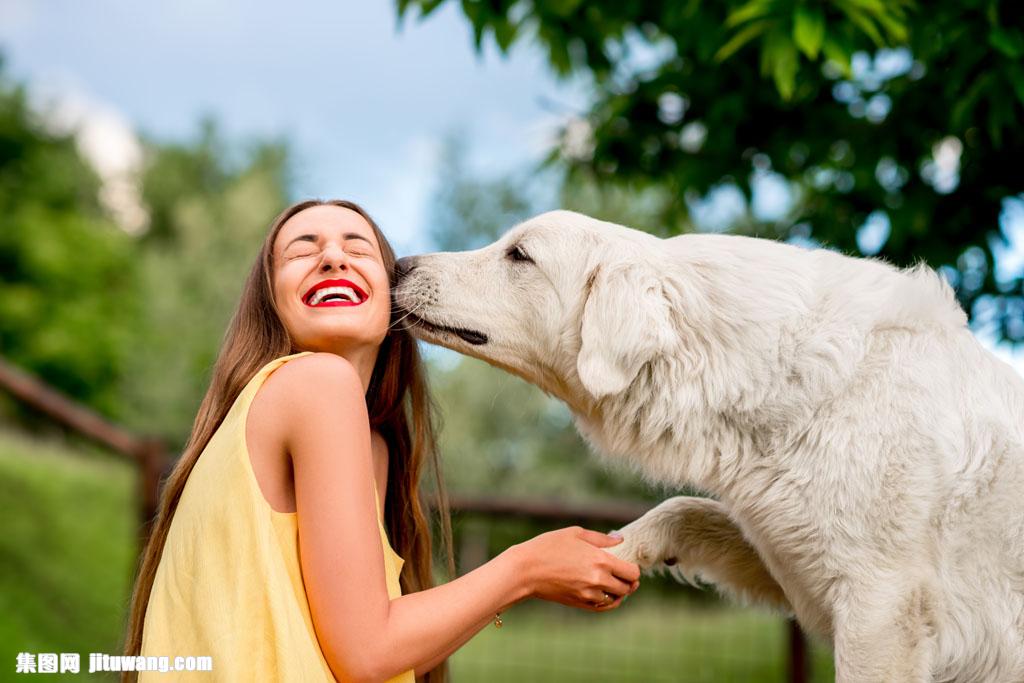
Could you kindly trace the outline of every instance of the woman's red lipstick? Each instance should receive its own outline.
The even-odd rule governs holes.
[[[316,307],[357,306],[364,302],[369,297],[359,286],[347,279],[328,279],[317,283],[307,291],[303,297],[303,301],[307,306]],[[338,287],[349,288],[355,295],[358,301],[352,301],[340,299],[336,299],[329,301],[323,301],[315,305],[310,303],[318,291],[333,287]]]

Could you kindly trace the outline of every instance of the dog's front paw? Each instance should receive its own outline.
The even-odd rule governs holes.
[[[637,564],[644,571],[663,563],[670,566],[675,563],[675,558],[666,555],[658,534],[653,532],[649,524],[645,521],[645,516],[612,533],[622,537],[624,541],[614,546],[604,548],[605,551],[623,560]]]
[[[707,536],[706,530],[710,520],[727,519],[721,509],[721,504],[711,499],[686,496],[677,496],[661,503],[615,533],[622,536],[624,540],[617,545],[605,549],[614,555],[637,564],[643,569],[669,569],[674,573],[685,575],[684,566],[692,570],[693,558],[693,544]],[[729,528],[733,528],[732,523],[727,521]]]

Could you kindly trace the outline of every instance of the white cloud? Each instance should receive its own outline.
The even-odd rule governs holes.
[[[127,120],[116,108],[90,95],[67,79],[55,78],[33,87],[30,92],[31,105],[49,129],[60,134],[73,134],[80,152],[101,178],[100,200],[125,232],[137,233],[145,229],[149,218],[141,200],[139,177],[143,161],[142,146],[132,127]]]

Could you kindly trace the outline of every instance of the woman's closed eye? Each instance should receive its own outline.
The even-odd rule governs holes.
[[[322,255],[323,249],[310,244],[292,246],[284,255],[285,259],[290,260],[298,258],[317,257]],[[372,248],[366,245],[359,244],[355,245],[346,245],[342,248],[349,257],[369,258],[377,257]]]

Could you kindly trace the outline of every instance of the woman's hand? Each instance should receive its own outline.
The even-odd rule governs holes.
[[[529,596],[593,611],[606,611],[618,607],[624,597],[635,591],[639,585],[640,570],[638,565],[615,557],[601,549],[622,543],[622,538],[575,526],[545,533],[509,549],[519,555]]]

